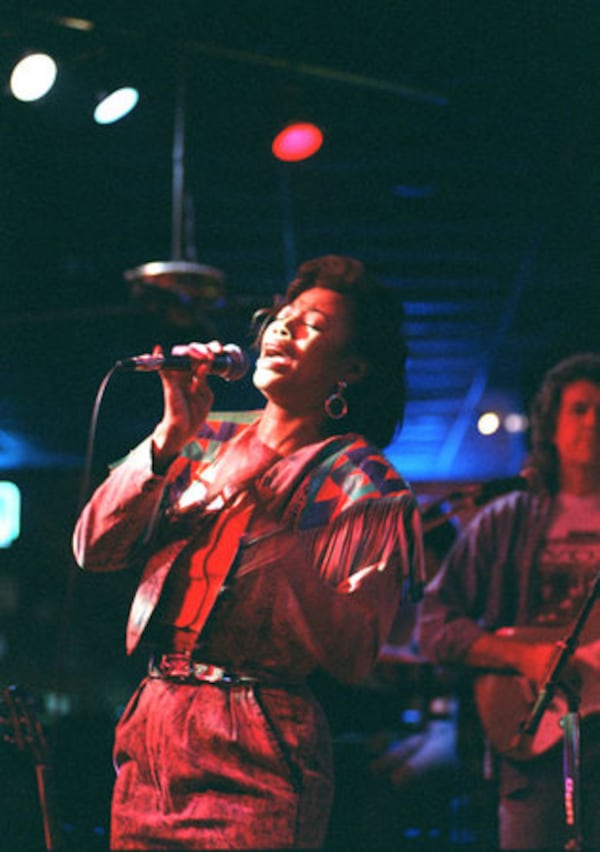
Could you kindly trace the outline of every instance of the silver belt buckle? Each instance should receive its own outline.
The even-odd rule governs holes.
[[[190,675],[200,680],[212,683],[223,681],[230,681],[231,679],[222,668],[213,665],[191,661],[190,666]]]

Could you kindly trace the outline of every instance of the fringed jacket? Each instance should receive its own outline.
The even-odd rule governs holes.
[[[304,447],[286,457],[270,455],[242,481],[216,473],[232,442],[248,442],[249,454],[255,451],[257,413],[244,412],[207,422],[163,477],[153,473],[149,439],[141,444],[114,468],[81,513],[74,534],[74,552],[80,567],[93,571],[110,571],[139,566],[142,576],[131,609],[127,633],[128,652],[133,652],[143,631],[147,640],[159,643],[171,627],[191,637],[190,647],[195,659],[254,676],[286,682],[301,682],[317,667],[345,682],[359,681],[369,672],[387,635],[398,606],[405,595],[419,596],[424,575],[420,518],[413,492],[380,452],[358,435],[338,436]]]

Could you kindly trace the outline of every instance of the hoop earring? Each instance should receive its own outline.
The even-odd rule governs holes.
[[[336,390],[325,400],[324,407],[326,413],[329,418],[333,420],[339,420],[346,416],[348,412],[348,404],[343,394],[347,386],[347,382],[339,380],[337,384]]]

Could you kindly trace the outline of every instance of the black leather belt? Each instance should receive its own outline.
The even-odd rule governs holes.
[[[222,668],[214,665],[193,660],[189,655],[180,653],[166,653],[153,656],[150,660],[148,668],[149,677],[165,679],[183,683],[207,682],[212,683],[243,684],[256,683],[258,678],[229,672]]]

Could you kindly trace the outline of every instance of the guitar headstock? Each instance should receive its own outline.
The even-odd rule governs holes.
[[[42,726],[39,720],[35,703],[33,696],[14,685],[10,685],[3,688],[0,703],[0,728],[3,740],[14,745],[22,752],[29,754],[35,764],[40,765],[46,764],[49,759],[49,750]]]

